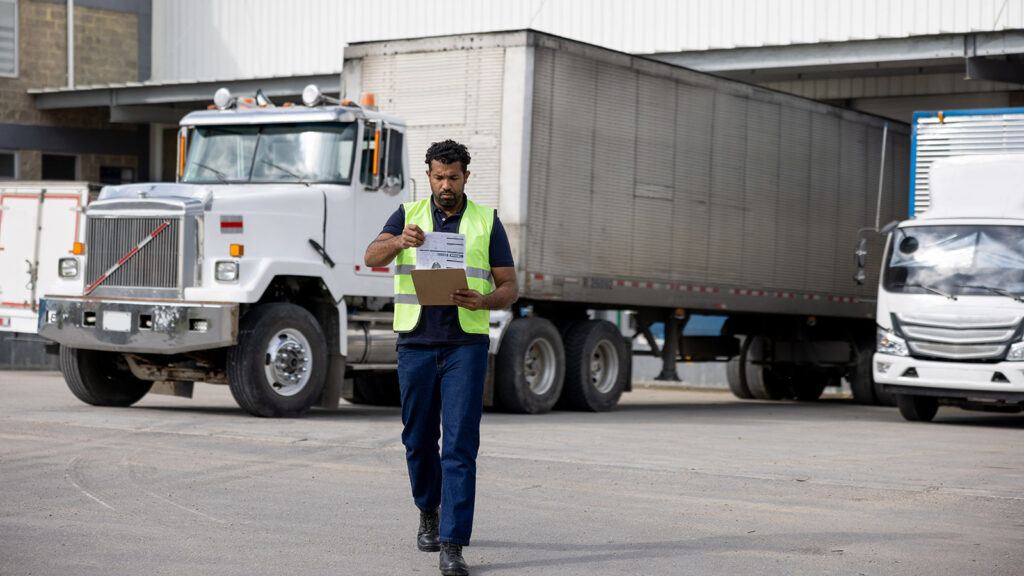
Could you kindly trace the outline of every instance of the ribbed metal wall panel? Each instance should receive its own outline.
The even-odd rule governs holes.
[[[351,42],[531,28],[553,34],[630,53],[648,53],[859,40],[1024,28],[1024,0],[634,0],[627,2],[616,0],[382,0],[372,3],[349,0],[304,0],[287,3],[279,0],[153,0],[153,80],[222,79],[340,72],[343,46]]]

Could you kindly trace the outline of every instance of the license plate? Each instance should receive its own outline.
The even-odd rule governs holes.
[[[131,325],[131,320],[132,316],[130,312],[116,311],[103,311],[102,326],[103,330],[109,331],[126,332],[130,331]]]

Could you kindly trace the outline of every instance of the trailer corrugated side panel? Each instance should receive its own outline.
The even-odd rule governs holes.
[[[523,230],[526,246],[518,263],[526,272],[525,296],[589,302],[598,305],[644,305],[759,312],[815,313],[845,316],[871,315],[876,262],[868,262],[869,281],[859,288],[851,281],[855,270],[852,254],[860,228],[874,225],[884,120],[756,87],[539,34],[532,37],[534,72],[529,171],[529,207]],[[907,179],[897,158],[907,151],[908,127],[890,122],[881,223],[898,218],[899,201],[907,198]]]

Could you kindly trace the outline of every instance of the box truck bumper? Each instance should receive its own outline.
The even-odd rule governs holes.
[[[875,353],[872,362],[873,375],[876,382],[883,384],[885,390],[897,394],[912,394],[953,398],[976,398],[1019,402],[1024,400],[1024,362],[974,363],[922,360],[910,357]]]
[[[39,334],[62,345],[75,348],[124,352],[171,354],[229,346],[235,344],[237,339],[238,305],[233,303],[194,303],[151,301],[118,301],[68,297],[50,297],[40,300],[39,313]]]

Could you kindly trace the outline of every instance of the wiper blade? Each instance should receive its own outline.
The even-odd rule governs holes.
[[[1010,298],[1018,302],[1024,302],[1024,299],[1019,296],[1015,295],[1004,289],[983,285],[957,285],[957,287],[964,288],[982,289],[1003,296]]]
[[[302,176],[290,170],[271,161],[266,159],[262,159],[261,162],[272,167],[277,169],[293,177],[308,187],[310,186],[309,182]]]
[[[222,172],[216,169],[199,162],[194,162],[195,165],[208,171],[212,172],[221,182],[226,183],[228,182],[226,175]]]
[[[948,299],[956,301],[957,297],[953,295],[940,290],[933,287],[921,284],[913,283],[896,283],[895,286],[898,286],[914,288],[920,288],[938,295],[948,298]]]

